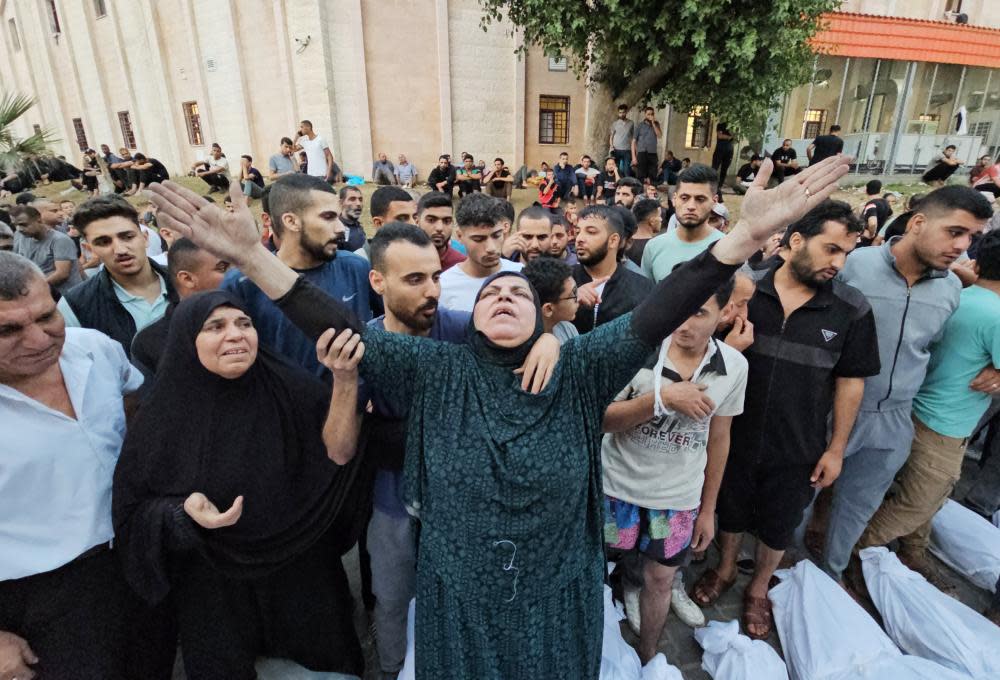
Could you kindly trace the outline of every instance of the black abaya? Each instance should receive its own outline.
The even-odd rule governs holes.
[[[220,306],[243,307],[229,292],[213,291],[184,300],[173,313],[166,346],[155,381],[127,435],[114,477],[113,512],[117,543],[129,584],[146,600],[157,603],[172,589],[183,638],[191,639],[190,621],[202,626],[239,627],[229,633],[243,642],[236,646],[260,656],[286,651],[267,643],[283,637],[277,627],[306,609],[331,621],[342,634],[332,637],[323,634],[332,629],[296,630],[296,635],[314,636],[305,642],[334,652],[320,656],[324,667],[313,670],[359,673],[364,666],[360,647],[351,623],[350,598],[339,561],[340,553],[355,542],[356,512],[366,504],[359,457],[342,468],[328,459],[321,435],[329,401],[329,389],[309,374],[260,349],[252,368],[236,379],[225,379],[206,370],[198,359],[195,340],[212,311]],[[244,496],[243,514],[233,526],[210,530],[199,528],[183,510],[183,501],[193,492],[203,492],[221,511],[230,507],[237,496]],[[222,597],[238,597],[244,605],[235,619],[232,610],[216,608],[198,592],[210,575]],[[283,574],[296,581],[315,579],[314,588],[294,588],[282,582]],[[265,592],[300,592],[300,597],[267,598]],[[327,559],[329,571],[317,567],[317,559]],[[185,663],[194,663],[188,656],[196,651],[185,649]],[[233,667],[231,678],[242,674]]]

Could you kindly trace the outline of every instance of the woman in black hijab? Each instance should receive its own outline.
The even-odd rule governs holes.
[[[254,661],[257,656],[286,657],[313,670],[362,674],[363,656],[352,622],[352,601],[339,555],[356,540],[354,515],[364,503],[357,497],[359,458],[340,468],[329,459],[321,436],[330,401],[330,390],[312,376],[257,347],[257,332],[239,301],[225,291],[211,291],[187,299],[175,309],[158,377],[127,435],[114,477],[113,510],[117,549],[122,556],[126,578],[137,593],[152,604],[169,594],[177,617],[187,677],[232,680],[255,678]]]

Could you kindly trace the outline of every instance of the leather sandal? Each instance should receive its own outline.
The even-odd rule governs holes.
[[[734,576],[733,580],[723,581],[717,570],[711,568],[706,570],[692,588],[690,594],[693,601],[701,607],[711,606],[726,592],[731,589],[736,580]]]
[[[773,629],[773,618],[771,604],[768,598],[758,598],[745,593],[743,603],[744,607],[742,622],[747,635],[754,640],[764,640],[769,637]],[[750,625],[760,628],[764,627],[764,633],[757,633],[751,632]]]

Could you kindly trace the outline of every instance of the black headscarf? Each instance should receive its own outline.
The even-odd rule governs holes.
[[[501,271],[492,275],[485,280],[476,296],[475,305],[480,302],[484,290],[499,278],[510,276],[519,278],[526,282],[533,295],[536,314],[535,325],[531,336],[520,345],[513,348],[507,348],[497,345],[488,339],[480,330],[475,327],[474,314],[470,316],[468,329],[469,343],[472,347],[475,354],[489,363],[514,367],[521,366],[531,350],[535,342],[542,334],[544,330],[540,299],[537,292],[531,284],[529,279],[521,273],[516,271]]]
[[[195,341],[211,311],[225,305],[246,311],[236,298],[224,291],[210,291],[186,299],[174,311],[157,378],[127,434],[114,478],[113,515],[117,541],[129,582],[138,593],[154,603],[169,590],[168,550],[180,526],[198,535],[197,547],[220,572],[235,578],[253,578],[277,569],[304,552],[330,529],[335,520],[341,528],[341,508],[349,515],[359,503],[344,501],[358,491],[359,457],[343,468],[329,460],[321,435],[329,403],[329,389],[313,376],[260,348],[255,363],[240,377],[228,380],[207,370],[198,359]],[[202,531],[180,508],[188,495],[200,491],[223,512],[240,494],[245,498],[242,515],[234,526]]]

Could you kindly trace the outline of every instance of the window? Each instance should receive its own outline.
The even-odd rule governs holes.
[[[130,118],[129,112],[125,111],[121,111],[117,113],[124,144],[124,146],[130,149],[136,149],[136,144],[135,137]]]
[[[955,12],[957,13],[962,11],[963,0],[946,0],[945,5],[945,12]]]
[[[692,149],[701,148],[706,148],[709,146],[711,131],[711,117],[707,107],[703,106],[696,106],[689,112],[686,129],[685,140],[686,148]]]
[[[21,51],[21,44],[17,27],[16,22],[14,18],[10,18],[8,22],[11,43],[15,52]]]
[[[813,139],[822,134],[825,127],[827,111],[822,109],[806,109],[804,115],[802,137],[806,139]]]
[[[568,144],[569,104],[570,106],[570,97],[542,95],[539,101],[539,144],[555,144],[564,145]]]
[[[197,102],[191,101],[182,103],[182,105],[188,133],[189,143],[193,146],[202,146],[203,142],[199,110]]]
[[[101,18],[107,16],[107,9],[105,0],[93,0],[94,10],[96,18]]]
[[[564,72],[568,70],[568,63],[566,57],[548,57],[548,71]]]
[[[972,136],[976,136],[984,138],[984,140],[988,138],[992,125],[992,121],[981,121],[971,125],[968,133]]]
[[[51,32],[58,35],[61,31],[55,0],[46,0],[46,5],[48,10]]]
[[[82,121],[80,118],[74,118],[72,121],[78,146],[81,151],[87,150],[88,146],[86,135]]]

